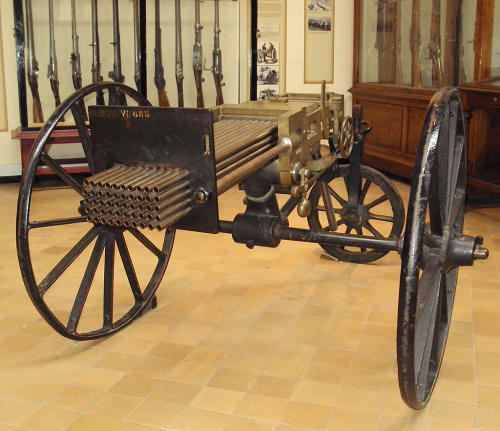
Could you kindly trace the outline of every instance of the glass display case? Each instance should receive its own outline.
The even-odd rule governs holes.
[[[475,15],[476,5],[474,1],[467,2],[452,0],[383,0],[379,1],[361,1],[359,13],[359,73],[357,82],[410,86],[418,88],[436,88],[446,85],[454,85],[472,80],[473,76],[474,48],[473,44],[475,27],[474,20],[462,18]]]
[[[500,74],[500,0],[375,0],[355,0],[353,87],[349,90],[353,95],[353,103],[363,105],[363,117],[372,124],[372,130],[365,140],[365,162],[379,169],[405,177],[411,178],[421,126],[430,98],[437,88],[449,85],[461,88],[472,82],[482,81]],[[476,153],[481,143],[476,140],[476,134],[469,134],[469,150]],[[471,158],[470,172],[479,172],[473,161],[478,159]]]

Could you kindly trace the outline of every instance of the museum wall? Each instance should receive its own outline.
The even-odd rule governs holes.
[[[0,85],[4,91],[0,91],[0,109],[6,121],[0,121],[0,177],[15,177],[21,174],[19,141],[11,139],[11,131],[19,126],[19,119],[17,86],[13,13],[12,1],[1,1],[0,6]],[[293,92],[320,92],[320,83],[305,83],[304,70],[304,34],[306,3],[302,0],[289,0],[285,2],[286,19],[281,28],[286,31],[286,43],[282,42],[286,68],[289,73],[283,73],[284,85],[280,85],[280,91]],[[334,46],[333,69],[333,82],[327,84],[327,90],[342,93],[346,96],[346,111],[350,112],[350,98],[347,91],[352,86],[352,47],[353,1],[335,2],[334,23],[332,27]],[[242,40],[240,44],[240,102],[248,98],[248,67],[245,67],[245,60],[248,56],[248,40]],[[244,27],[249,21],[248,12],[249,1],[241,0],[240,10],[241,14],[240,20],[241,34],[245,35]],[[313,47],[318,62],[324,60],[320,49]],[[40,64],[39,78],[45,78],[45,65]],[[191,53],[186,52],[186,62]]]

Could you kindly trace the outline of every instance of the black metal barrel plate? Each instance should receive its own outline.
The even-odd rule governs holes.
[[[190,189],[193,193],[203,191],[202,195],[207,198],[205,203],[194,203],[191,212],[174,225],[179,229],[212,233],[218,233],[218,211],[215,168],[213,128],[211,111],[206,109],[146,107],[127,107],[91,106],[89,110],[92,150],[95,159],[102,169],[108,169],[115,163],[130,164],[153,164],[173,166],[189,170]]]

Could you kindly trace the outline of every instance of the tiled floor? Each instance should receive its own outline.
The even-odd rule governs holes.
[[[0,185],[0,403],[0,430],[70,431],[224,430],[228,431],[303,430],[358,431],[445,431],[500,430],[500,285],[499,280],[500,208],[471,209],[466,215],[466,232],[483,235],[491,253],[489,260],[461,270],[453,320],[440,378],[431,402],[423,411],[413,411],[404,405],[399,394],[395,356],[396,319],[400,257],[394,252],[369,265],[342,263],[328,258],[315,244],[283,243],[276,249],[258,248],[251,250],[232,241],[231,236],[178,232],[168,270],[158,291],[158,307],[115,335],[103,340],[76,342],[63,338],[49,327],[31,304],[20,277],[15,246],[15,217],[18,186],[14,184]],[[78,235],[75,231],[56,228],[38,238],[32,250],[37,256],[36,269],[47,272]],[[63,190],[35,191],[40,217],[63,214],[76,207]],[[230,220],[241,207],[242,193],[233,189],[222,197],[221,218]],[[70,273],[63,280],[70,298],[79,283],[77,276]],[[55,309],[64,307],[65,295],[53,299]],[[147,265],[147,258],[138,251],[134,263]],[[408,186],[397,183],[406,205]]]

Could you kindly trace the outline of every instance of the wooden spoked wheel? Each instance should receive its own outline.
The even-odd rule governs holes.
[[[397,356],[400,391],[404,402],[413,409],[422,409],[429,400],[439,372],[449,329],[459,266],[456,257],[455,243],[462,238],[465,196],[466,145],[463,114],[459,91],[449,88],[444,88],[434,95],[430,103],[422,129],[410,194],[407,219],[402,252],[402,264],[400,284],[397,337]]]
[[[316,231],[337,232],[371,236],[377,238],[395,238],[401,234],[404,223],[404,207],[400,196],[398,192],[385,176],[376,170],[367,166],[361,165],[359,170],[360,182],[360,189],[352,190],[350,184],[349,165],[342,165],[331,171],[328,171],[320,178],[311,191],[309,198],[312,208],[308,221],[311,230]],[[323,249],[332,256],[342,261],[358,263],[366,263],[374,261],[384,256],[389,251],[355,247],[320,244]]]
[[[56,110],[42,128],[33,145],[22,177],[18,202],[16,235],[19,263],[23,279],[30,298],[42,317],[60,334],[73,340],[88,340],[108,335],[123,328],[150,307],[155,305],[155,293],[167,267],[175,235],[174,230],[167,230],[164,236],[132,229],[90,223],[78,212],[83,193],[81,182],[76,174],[71,173],[69,168],[58,161],[53,152],[58,145],[51,145],[51,137],[63,118],[73,116],[83,152],[88,162],[90,173],[94,174],[108,168],[95,158],[87,126],[84,119],[87,118],[86,104],[104,103],[104,100],[118,100],[117,95],[125,96],[127,105],[151,105],[142,95],[127,86],[115,83],[101,83],[84,87],[66,99]],[[35,175],[39,166],[49,167],[68,187],[63,188],[36,190]]]

